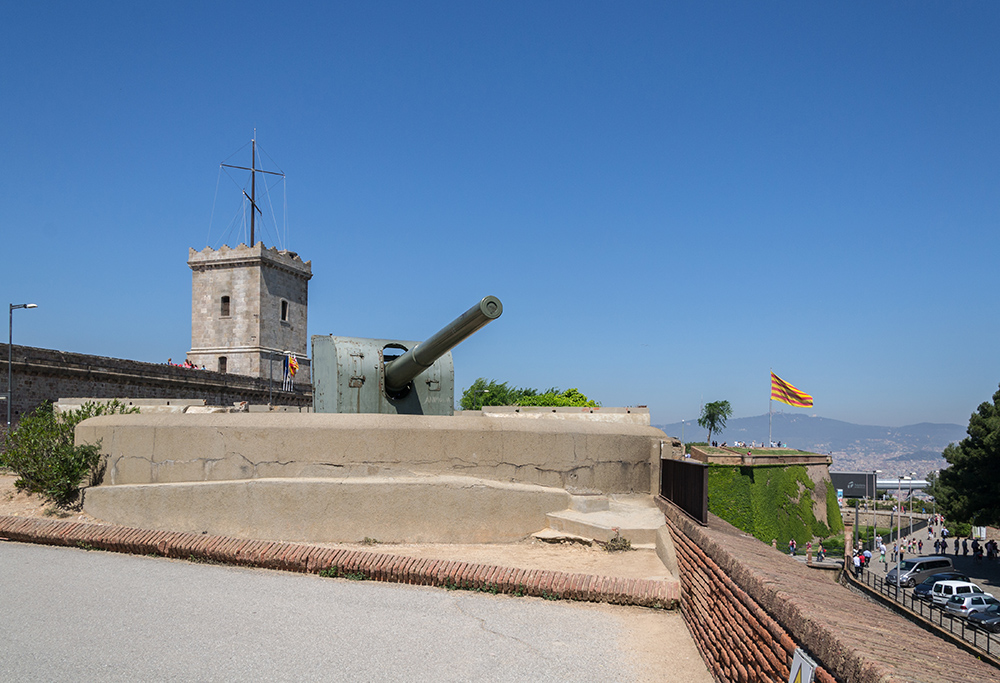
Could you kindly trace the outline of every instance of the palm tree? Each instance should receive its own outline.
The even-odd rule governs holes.
[[[713,432],[721,432],[725,427],[727,418],[732,415],[732,409],[728,401],[723,400],[708,403],[703,406],[702,413],[697,422],[699,426],[708,429],[708,437],[707,444],[712,445],[711,437]]]

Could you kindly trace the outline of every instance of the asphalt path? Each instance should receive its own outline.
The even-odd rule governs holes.
[[[961,554],[961,541],[959,554],[954,554],[954,538],[948,538],[947,552],[942,554],[951,560],[954,566],[954,570],[969,576],[971,580],[996,597],[1000,598],[1000,560],[990,560],[984,559],[977,561],[971,553],[971,539],[969,543],[969,555]],[[923,553],[904,554],[904,559],[913,559],[934,555],[934,539],[940,539],[939,529],[935,529],[934,536],[929,539],[925,529],[903,538],[907,542],[910,538],[923,541]],[[884,577],[888,572],[896,567],[897,563],[892,557],[892,544],[887,543],[886,563],[879,562],[876,552],[869,571]]]
[[[336,680],[373,681],[632,681],[644,678],[633,653],[623,646],[628,628],[616,608],[402,585],[324,578],[316,576],[18,543],[0,543],[0,681],[228,681],[232,680],[307,681]]]

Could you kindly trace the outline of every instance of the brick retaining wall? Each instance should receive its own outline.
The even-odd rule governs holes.
[[[104,398],[170,398],[201,399],[212,405],[228,405],[244,401],[259,404],[267,404],[269,396],[269,381],[258,378],[173,366],[13,345],[14,402],[12,409],[14,420],[44,402],[73,397]],[[278,376],[271,387],[272,404],[279,405],[307,406],[312,404],[311,384],[298,382],[293,392],[280,391],[281,380]],[[7,371],[0,373],[1,392],[7,392]],[[0,358],[7,360],[8,344],[0,344]],[[0,402],[0,408],[5,413],[7,408]]]
[[[599,576],[548,570],[514,568],[346,549],[335,549],[303,544],[243,539],[214,535],[149,530],[129,527],[0,515],[0,540],[67,546],[143,555],[154,554],[171,558],[214,561],[229,564],[317,574],[331,569],[334,575],[371,580],[540,597],[659,608],[675,608],[679,598],[679,587],[676,581]]]
[[[711,514],[708,527],[701,527],[663,499],[657,500],[666,517],[678,560],[682,588],[681,609],[708,667],[721,681],[787,681],[791,655],[800,646],[820,665],[816,680],[823,682],[878,683],[1000,680],[1000,671],[832,580],[829,572],[810,568],[751,537]]]

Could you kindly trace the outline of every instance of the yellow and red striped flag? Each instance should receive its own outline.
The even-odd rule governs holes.
[[[801,391],[789,383],[783,380],[771,371],[771,399],[776,400],[795,407],[813,407],[813,397]]]

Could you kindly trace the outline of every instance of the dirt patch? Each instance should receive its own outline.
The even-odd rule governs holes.
[[[102,522],[81,511],[63,510],[51,504],[47,503],[39,496],[25,493],[17,490],[14,485],[17,477],[12,475],[0,474],[0,515],[7,516],[36,517],[58,519],[102,524]]]

